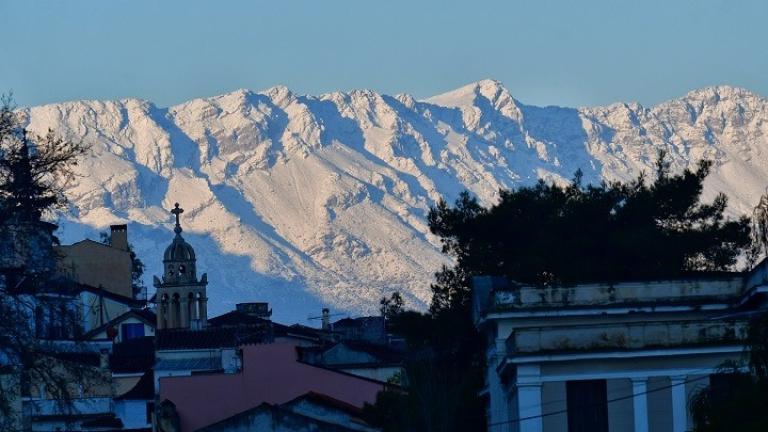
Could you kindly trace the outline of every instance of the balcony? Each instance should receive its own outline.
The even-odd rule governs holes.
[[[74,398],[68,404],[60,400],[44,399],[35,399],[25,400],[23,404],[24,413],[25,417],[57,416],[86,415],[107,414],[112,412],[112,397],[92,397],[90,398]]]
[[[730,303],[736,301],[744,292],[744,278],[740,275],[725,275],[715,278],[698,279],[694,278],[688,279],[632,282],[583,284],[572,286],[555,286],[543,287],[511,285],[503,289],[494,289],[491,306],[496,310],[558,308],[569,307],[588,307],[617,306],[637,304],[675,304]]]

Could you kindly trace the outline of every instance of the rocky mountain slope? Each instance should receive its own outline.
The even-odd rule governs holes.
[[[716,161],[716,170],[707,183],[707,196],[722,191],[729,195],[733,213],[749,212],[768,183],[768,100],[742,89],[727,87],[705,88],[648,109],[635,103],[586,108],[534,107],[516,101],[498,81],[484,80],[420,102],[407,95],[386,96],[367,90],[309,96],[298,95],[281,86],[258,92],[243,90],[163,108],[142,100],[68,102],[25,109],[30,129],[41,133],[50,127],[66,138],[91,143],[92,151],[79,168],[81,176],[67,190],[73,206],[62,222],[61,238],[66,241],[97,237],[111,223],[130,223],[129,237],[147,266],[147,282],[161,270],[161,252],[171,239],[172,219],[167,210],[177,201],[182,204],[185,236],[197,251],[200,269],[209,273],[210,312],[218,314],[243,301],[270,301],[277,319],[304,322],[323,307],[354,314],[375,312],[380,297],[399,289],[414,307],[428,304],[431,275],[446,261],[424,222],[429,208],[441,197],[451,200],[467,188],[487,204],[495,201],[498,190],[544,178],[565,182],[580,167],[588,180],[627,179],[644,170],[651,172],[657,150],[668,149],[675,169],[693,165],[703,157]]]

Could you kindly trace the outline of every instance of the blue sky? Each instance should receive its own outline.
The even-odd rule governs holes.
[[[635,1],[482,1],[354,0],[148,1],[130,0],[68,1],[0,0],[0,91],[13,90],[18,104],[23,106],[77,99],[145,98],[166,106],[196,97],[214,95],[240,88],[263,89],[280,83],[307,94],[366,87],[388,94],[407,92],[421,99],[486,77],[503,82],[517,99],[530,104],[575,106],[604,104],[616,101],[639,101],[646,106],[681,95],[692,89],[715,84],[736,84],[768,97],[768,1],[695,0]]]

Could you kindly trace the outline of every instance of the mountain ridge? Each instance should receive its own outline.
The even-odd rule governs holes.
[[[538,107],[517,101],[499,81],[483,80],[420,101],[407,94],[388,96],[367,89],[300,96],[283,85],[257,92],[244,89],[161,108],[146,100],[129,98],[118,101],[74,101],[22,109],[30,130],[41,133],[50,127],[65,138],[81,140],[94,146],[79,168],[81,176],[66,192],[73,205],[63,219],[62,237],[65,242],[96,234],[112,223],[130,223],[130,237],[147,266],[147,281],[160,272],[159,253],[172,236],[169,209],[176,200],[186,209],[182,222],[200,260],[199,269],[209,272],[212,314],[224,311],[239,301],[271,301],[277,316],[296,321],[326,306],[353,314],[375,312],[380,296],[402,290],[410,305],[423,308],[428,303],[431,274],[450,261],[440,254],[437,239],[429,234],[425,219],[428,208],[443,196],[450,201],[466,188],[486,204],[493,203],[499,190],[543,179],[565,182],[580,168],[587,181],[626,180],[651,167],[658,149],[669,152],[674,170],[693,166],[704,157],[714,160],[715,169],[706,186],[706,198],[723,191],[731,197],[733,214],[749,212],[768,181],[768,99],[742,88],[727,86],[705,87],[648,108],[634,102],[594,107]]]

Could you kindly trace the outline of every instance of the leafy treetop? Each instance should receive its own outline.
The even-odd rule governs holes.
[[[469,276],[477,274],[502,275],[519,282],[539,285],[572,284],[580,282],[679,277],[690,271],[719,271],[732,269],[751,242],[749,217],[726,217],[727,196],[718,194],[710,204],[701,202],[704,181],[713,166],[710,161],[701,161],[695,170],[687,169],[678,174],[672,174],[665,154],[660,153],[656,166],[655,180],[649,181],[645,173],[628,183],[604,182],[598,185],[583,185],[581,172],[577,172],[572,182],[564,186],[540,181],[535,185],[500,191],[500,202],[486,209],[465,191],[452,207],[441,200],[428,216],[431,232],[441,237],[443,251],[456,259],[455,268],[444,268],[437,276],[433,308],[447,307],[456,302],[467,303]]]

